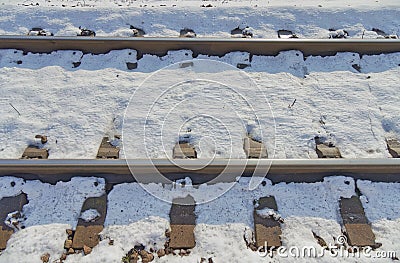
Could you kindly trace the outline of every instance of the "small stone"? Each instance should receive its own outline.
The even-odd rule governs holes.
[[[181,249],[179,253],[179,256],[186,256],[187,255],[186,250],[182,249]]]
[[[146,259],[142,259],[142,261],[143,263],[147,263],[153,261],[154,259],[154,255],[152,254],[148,254],[148,257]]]
[[[114,245],[114,240],[110,239],[108,244],[110,245]]]
[[[165,250],[165,254],[167,255],[172,254],[173,250],[172,248],[167,247]]]
[[[145,246],[142,244],[138,244],[136,245],[135,245],[133,249],[139,252],[145,249]]]
[[[42,261],[42,262],[47,263],[48,263],[50,258],[50,254],[48,253],[43,254],[40,258]]]
[[[132,251],[134,252],[130,255],[130,259],[133,260],[138,260],[139,259],[139,255],[137,251]]]
[[[153,261],[154,257],[154,255],[150,253],[145,250],[141,250],[140,253],[140,257],[141,255],[142,261],[143,263],[147,263]]]
[[[47,143],[47,136],[41,136],[41,143],[43,144]]]
[[[21,218],[21,213],[18,211],[12,214],[12,218],[19,219],[17,218]]]
[[[72,246],[72,242],[73,244],[72,240],[67,239],[64,243],[64,248],[66,249],[70,249]]]
[[[73,248],[69,248],[68,251],[67,255],[68,254],[74,254],[75,252]]]
[[[67,254],[65,253],[63,253],[60,258],[61,262],[62,261],[66,260],[67,256]]]
[[[85,245],[83,247],[84,254],[87,255],[91,253],[92,252],[92,248],[89,247]]]
[[[67,229],[66,232],[68,236],[72,236],[73,234],[73,230],[71,229]]]
[[[200,263],[206,263],[207,259],[205,258],[201,258]]]
[[[164,249],[160,249],[157,251],[157,255],[159,258],[166,255],[166,251]]]
[[[43,144],[47,143],[47,136],[43,135],[36,135],[35,138],[40,139],[41,139],[41,143]]]
[[[249,243],[249,248],[253,251],[257,251],[257,248],[255,244],[251,243],[250,245]]]

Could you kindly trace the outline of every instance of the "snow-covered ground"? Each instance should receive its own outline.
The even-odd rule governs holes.
[[[375,38],[379,35],[371,29],[376,28],[388,34],[399,34],[400,6],[398,0],[359,0],[355,1],[347,0],[332,1],[328,0],[284,1],[273,0],[267,1],[260,0],[232,1],[228,0],[212,1],[184,1],[168,0],[162,1],[148,0],[135,1],[121,0],[13,0],[0,0],[0,34],[26,35],[32,27],[40,27],[58,36],[74,36],[80,32],[79,25],[96,31],[96,36],[119,36],[128,37],[133,35],[130,25],[144,30],[147,36],[178,37],[181,29],[186,27],[194,30],[198,37],[230,37],[230,31],[238,27],[244,29],[247,25],[255,38],[277,38],[277,30],[285,29],[293,31],[299,38],[329,38],[329,29],[346,30],[351,38]],[[210,5],[213,7],[200,7]]]
[[[241,142],[248,131],[256,137],[261,134],[268,148],[270,158],[316,158],[313,137],[323,136],[337,145],[345,158],[389,157],[384,138],[400,138],[400,123],[398,114],[400,58],[400,53],[362,57],[352,53],[340,53],[335,56],[303,58],[303,53],[296,51],[282,52],[276,57],[254,56],[240,52],[231,53],[221,58],[201,55],[189,67],[181,67],[180,61],[193,59],[190,50],[172,51],[164,57],[146,55],[138,61],[134,50],[113,51],[104,55],[84,55],[78,51],[60,51],[49,54],[27,54],[14,50],[0,50],[0,83],[2,90],[0,124],[3,135],[0,139],[0,158],[20,158],[27,145],[36,143],[34,138],[36,134],[48,135],[49,158],[94,158],[103,135],[107,135],[111,138],[124,132],[125,151],[127,158],[165,158],[172,155],[173,144],[187,135],[199,153],[199,158],[245,158]],[[126,62],[137,63],[137,69],[127,70]],[[236,64],[250,65],[243,70],[235,69]],[[353,65],[359,65],[358,72]],[[80,61],[79,67],[73,65]]]
[[[138,60],[136,50],[121,50],[102,55],[83,54],[79,51],[60,51],[49,54],[26,54],[17,50],[0,50],[0,158],[20,158],[27,144],[40,144],[34,138],[36,134],[48,135],[49,158],[94,158],[103,136],[123,135],[125,143],[121,158],[165,158],[171,155],[173,145],[181,138],[189,138],[202,158],[245,158],[241,140],[248,133],[263,140],[267,145],[270,158],[315,158],[314,137],[321,136],[338,145],[344,158],[389,158],[384,138],[400,138],[399,100],[400,53],[361,57],[357,54],[343,53],[327,57],[305,57],[299,51],[285,51],[274,57],[256,56],[240,52],[230,53],[220,58],[199,55],[194,62],[191,50],[172,51],[163,57],[146,55]],[[131,25],[144,30],[146,37],[176,37],[184,27],[193,29],[199,37],[231,37],[231,29],[248,27],[254,38],[277,38],[277,29],[292,30],[299,38],[329,38],[330,29],[347,31],[350,38],[378,38],[377,28],[386,34],[400,35],[400,4],[398,0],[307,0],[303,1],[251,0],[198,1],[114,0],[0,0],[0,35],[26,35],[32,27],[41,27],[57,36],[76,36],[80,26],[95,30],[98,36],[132,37]],[[362,194],[361,198],[376,237],[382,245],[377,251],[400,251],[399,184],[375,183],[337,176],[312,184],[273,184],[269,181],[252,191],[248,190],[248,180],[244,177],[227,192],[215,200],[196,206],[197,224],[195,230],[196,246],[188,257],[168,256],[156,258],[155,262],[200,262],[201,258],[212,258],[214,262],[279,262],[288,260],[276,255],[272,258],[264,258],[247,248],[244,237],[251,236],[253,200],[271,194],[276,197],[280,215],[284,218],[282,240],[284,246],[312,246],[320,248],[312,232],[332,244],[341,233],[338,198],[354,195],[356,183]],[[30,202],[23,208],[25,228],[16,232],[0,256],[0,262],[41,262],[40,256],[49,252],[51,263],[61,257],[67,229],[75,227],[79,217],[90,218],[96,213],[79,215],[85,197],[104,195],[105,180],[97,178],[77,178],[52,185],[9,177],[0,177],[0,198],[26,193]],[[69,255],[65,262],[119,262],[134,245],[143,244],[147,249],[163,247],[169,218],[170,204],[152,196],[136,183],[118,185],[109,193],[106,226],[102,233],[103,239],[90,255]],[[171,197],[189,193],[200,200],[199,189],[206,195],[229,187],[221,184],[204,185],[195,190],[188,184],[178,192],[170,187],[153,184],[147,187]],[[377,258],[335,258],[325,254],[323,262],[376,262]],[[300,262],[316,262],[322,259],[302,258]],[[126,63],[137,64],[137,68],[129,70]],[[247,65],[244,70],[237,70],[238,64]],[[381,262],[393,262],[382,258]]]
[[[4,135],[0,139],[0,158],[20,158],[27,145],[36,143],[33,138],[37,134],[48,135],[49,142],[44,146],[50,150],[50,158],[94,158],[103,135],[113,136],[124,133],[125,148],[122,157],[135,158],[164,158],[171,155],[173,146],[180,138],[189,136],[201,158],[243,158],[242,140],[246,133],[265,141],[271,158],[315,158],[313,137],[320,135],[340,147],[343,157],[389,157],[385,143],[387,137],[400,138],[400,130],[397,103],[400,97],[398,93],[400,54],[361,57],[357,54],[342,53],[329,57],[305,57],[298,51],[282,52],[276,57],[253,56],[247,53],[230,53],[221,58],[199,55],[195,59],[210,59],[228,63],[231,67],[210,63],[208,68],[201,63],[185,68],[173,67],[166,70],[156,71],[175,63],[194,58],[189,50],[173,51],[162,57],[146,55],[138,61],[135,50],[114,51],[103,55],[83,54],[79,51],[60,51],[49,54],[28,54],[15,50],[0,50],[0,84],[2,88],[0,100],[0,126]],[[198,36],[229,37],[232,28],[250,26],[254,37],[277,38],[277,29],[289,29],[300,37],[315,38],[328,38],[330,28],[347,30],[350,37],[379,37],[371,28],[377,28],[388,34],[399,34],[400,14],[400,2],[391,0],[363,1],[295,1],[164,1],[91,0],[79,1],[63,0],[11,1],[0,0],[0,34],[24,35],[33,27],[41,27],[57,35],[77,35],[79,25],[95,30],[98,36],[131,36],[130,25],[143,29],[147,36],[178,36],[181,28],[188,27],[194,29]],[[127,63],[137,64],[137,69],[127,70]],[[249,66],[242,71],[233,68],[239,64]],[[170,96],[174,89],[181,96]],[[207,82],[192,81],[199,78]],[[214,7],[200,7],[210,4]]]
[[[342,234],[338,203],[339,198],[355,195],[355,181],[350,178],[337,176],[326,178],[323,182],[313,183],[281,183],[273,185],[268,180],[253,191],[248,190],[248,178],[243,178],[226,194],[208,203],[197,205],[195,212],[197,217],[195,230],[196,246],[188,256],[183,257],[170,255],[159,258],[155,256],[155,262],[199,262],[201,258],[211,258],[216,262],[263,262],[267,261],[280,262],[288,258],[281,258],[275,254],[274,258],[263,257],[246,247],[244,236],[250,237],[253,230],[253,201],[263,196],[274,195],[277,201],[278,210],[284,221],[282,225],[282,243],[288,248],[292,246],[314,246],[319,252],[321,248],[313,233],[324,239],[328,243],[335,244],[335,239]],[[69,182],[50,185],[34,181],[25,181],[10,177],[1,177],[0,186],[5,196],[17,195],[22,191],[28,194],[29,204],[25,205],[22,212],[26,220],[22,223],[27,227],[16,232],[9,241],[7,248],[0,256],[0,262],[41,262],[40,256],[48,252],[52,263],[63,254],[63,243],[67,236],[65,230],[76,226],[83,199],[89,196],[100,196],[104,190],[104,181],[94,178],[75,178]],[[169,214],[170,204],[160,200],[149,194],[137,183],[116,185],[108,195],[108,210],[104,229],[101,235],[102,240],[89,255],[76,254],[68,256],[66,262],[119,262],[134,245],[142,244],[148,249],[162,249],[166,240],[165,232],[169,227]],[[363,194],[361,198],[367,215],[371,221],[377,242],[383,243],[381,247],[370,254],[374,256],[377,251],[395,251],[400,254],[399,236],[400,220],[398,212],[399,184],[379,183],[372,183],[368,181],[358,181],[357,185]],[[376,259],[361,255],[361,259],[352,256],[348,258],[332,257],[326,251],[323,262],[376,262]],[[169,192],[176,197],[195,191],[189,183],[182,190]],[[216,191],[222,184],[203,186],[204,193]],[[322,258],[299,258],[301,262],[316,262]],[[170,191],[168,186],[152,185],[160,191]],[[108,244],[110,239],[115,241],[113,245]],[[391,262],[390,258],[380,262]],[[14,187],[9,183],[16,182]]]

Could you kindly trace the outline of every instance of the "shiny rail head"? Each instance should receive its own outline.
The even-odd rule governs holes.
[[[246,166],[265,165],[271,165],[276,167],[283,166],[293,167],[312,166],[317,166],[321,167],[328,166],[339,166],[344,168],[348,167],[363,166],[373,167],[374,166],[398,166],[400,173],[400,158],[389,158],[385,159],[375,158],[360,158],[356,159],[214,159],[210,164],[209,160],[195,159],[182,159],[174,160],[175,163],[181,164],[184,166],[201,166],[205,164],[210,167],[215,166],[224,166],[228,164],[237,166],[248,165]],[[117,159],[0,159],[0,167],[23,166],[42,166],[46,167],[55,166],[68,166],[72,167],[87,166],[111,166],[127,166],[127,163],[139,166],[144,166],[148,165],[149,161],[148,159],[131,159],[125,160],[121,159],[115,160]],[[151,162],[157,166],[175,166],[169,159],[152,159]]]
[[[144,42],[151,42],[155,41],[160,42],[191,42],[196,43],[207,42],[238,43],[236,42],[253,43],[305,43],[328,44],[347,44],[351,43],[366,44],[379,44],[396,43],[400,44],[400,39],[323,39],[303,39],[299,38],[283,39],[251,38],[218,38],[212,37],[192,38],[170,37],[112,37],[104,36],[88,37],[88,38],[77,36],[50,36],[42,37],[23,35],[22,36],[16,35],[0,35],[0,40],[9,41],[28,41],[28,40],[44,42],[58,40],[56,41],[71,40],[81,42],[112,41]]]
[[[256,165],[267,165],[271,162],[270,172],[262,176],[274,183],[285,182],[316,182],[321,181],[328,176],[346,176],[354,178],[379,182],[400,182],[400,159],[276,159],[254,160],[236,159],[232,160],[222,159],[217,159],[203,169],[194,171],[196,167],[204,165],[202,159],[192,160],[177,160],[183,165],[178,167],[166,159],[154,159],[153,164],[168,180],[172,181],[189,177],[196,185],[209,182],[230,162],[232,174],[215,182],[235,182],[238,176],[251,177]],[[141,175],[152,184],[153,168],[148,166],[148,160],[87,160],[78,160],[74,159],[64,160],[59,159],[37,160],[2,160],[0,162],[0,176],[15,176],[30,180],[37,180],[54,184],[60,181],[69,181],[73,177],[80,176],[101,177],[112,184],[136,182],[127,165],[127,161],[136,166]],[[235,174],[235,168],[242,173],[245,164],[244,174]],[[182,166],[191,169],[185,171]]]

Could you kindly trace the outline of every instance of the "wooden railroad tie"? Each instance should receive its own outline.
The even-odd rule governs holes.
[[[338,147],[335,146],[331,143],[327,142],[323,142],[320,137],[315,137],[316,148],[316,152],[318,156],[318,158],[342,158],[341,154]]]
[[[369,222],[365,215],[363,206],[358,196],[353,196],[350,198],[340,198],[340,213],[342,218],[346,236],[347,236],[347,241],[350,246],[354,246],[361,247],[369,246],[373,248],[379,247],[379,244],[375,242],[375,236],[372,230]]]
[[[249,137],[245,137],[247,138],[244,138],[244,142],[243,147],[247,158],[255,158],[259,159],[260,158],[268,158],[268,155],[267,150],[265,146],[262,142],[257,141]]]
[[[100,144],[96,158],[101,159],[118,159],[119,157],[119,148],[111,144],[109,140],[109,137],[103,137],[101,144]]]
[[[169,247],[173,249],[189,249],[194,247],[195,243],[194,230],[196,222],[195,209],[195,199],[189,195],[184,198],[175,198],[171,207],[170,214],[170,224],[171,230],[170,234]]]
[[[266,196],[268,197],[263,197],[258,200],[258,206],[254,208],[253,215],[254,219],[255,239],[257,248],[267,246],[267,249],[280,247],[282,245],[280,237],[282,233],[281,228],[281,219],[276,217],[272,214],[270,215],[260,214],[261,210],[267,210],[269,209],[276,213],[278,209],[276,201],[274,196]]]
[[[176,143],[173,149],[173,158],[176,159],[193,159],[197,158],[197,153],[194,148],[189,142],[181,141],[177,143]]]
[[[28,196],[24,193],[19,194],[19,195],[11,197],[5,197],[0,200],[0,250],[4,250],[6,247],[8,241],[11,236],[14,232],[14,229],[9,226],[5,224],[5,219],[6,220],[9,213],[15,212],[17,211],[21,213],[22,211],[23,206],[28,203],[27,197]]]
[[[99,197],[90,197],[86,199],[82,206],[81,213],[87,210],[92,209],[97,210],[100,215],[99,217],[91,221],[87,222],[81,218],[78,219],[78,223],[73,237],[72,248],[75,249],[82,249],[86,246],[92,248],[96,246],[100,242],[99,234],[103,229],[107,211],[107,193]]]
[[[391,154],[393,158],[400,158],[400,142],[396,139],[387,139],[386,141],[389,153]]]

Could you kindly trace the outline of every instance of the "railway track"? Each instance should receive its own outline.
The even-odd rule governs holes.
[[[100,245],[100,241],[108,240],[108,246],[114,245],[114,240],[120,243],[118,236],[107,234],[106,217],[115,218],[115,210],[128,210],[125,215],[135,217],[128,208],[137,209],[134,203],[126,207],[127,198],[143,198],[144,192],[138,190],[134,179],[126,163],[135,167],[135,173],[142,172],[144,176],[150,178],[149,183],[162,182],[152,179],[150,172],[153,165],[175,184],[186,187],[180,183],[190,177],[193,185],[205,183],[227,165],[228,160],[216,160],[198,172],[192,170],[204,165],[202,159],[196,160],[176,160],[174,165],[168,160],[153,160],[152,164],[144,160],[0,160],[0,177],[5,176],[15,186],[20,178],[24,179],[29,190],[30,180],[36,180],[57,185],[63,181],[67,183],[75,177],[86,177],[89,183],[93,181],[95,186],[104,187],[104,193],[86,196],[81,205],[81,217],[71,228],[65,229],[66,233],[62,255],[51,255],[53,259],[58,256],[62,261],[77,253],[86,255],[92,253],[92,249]],[[400,159],[376,159],[286,160],[231,160],[232,175],[214,183],[235,182],[242,173],[242,167],[246,166],[243,176],[250,176],[258,164],[264,166],[271,165],[267,179],[277,184],[277,190],[283,186],[279,182],[296,182],[288,188],[298,185],[311,186],[310,191],[319,191],[307,193],[304,188],[299,192],[292,190],[295,199],[301,200],[311,194],[321,196],[328,212],[335,214],[331,207],[337,207],[342,231],[334,235],[336,249],[349,248],[362,250],[366,247],[371,247],[374,254],[386,245],[378,242],[361,202],[364,188],[359,188],[359,183],[368,180],[376,182],[399,182],[400,174],[399,169]],[[240,198],[247,210],[253,209],[253,224],[252,237],[240,241],[255,255],[277,255],[276,249],[281,246],[285,246],[285,224],[290,224],[291,218],[285,219],[279,214],[288,212],[283,204],[288,201],[287,191],[273,190],[275,186],[263,183],[258,190],[258,200],[242,200],[249,198],[248,193]],[[162,257],[189,256],[197,243],[196,238],[201,235],[197,222],[209,210],[203,211],[204,207],[197,208],[196,200],[189,190],[186,197],[173,198],[169,213],[169,226],[165,231],[165,245],[139,245],[132,248],[123,258],[152,260]],[[0,199],[2,223],[8,220],[14,212],[17,221],[19,214],[24,215],[24,206],[31,202],[37,206],[42,194],[30,193],[26,194],[23,187],[19,195]],[[6,249],[8,240],[13,245],[13,229],[3,223],[0,229],[0,249]],[[310,229],[314,236],[317,250],[330,242],[326,235],[320,236]],[[95,211],[98,215],[94,221],[86,221],[81,218],[86,211]],[[396,250],[382,250],[392,260],[397,258]],[[22,220],[14,223],[17,228],[24,224]],[[130,197],[123,194],[127,189],[131,193]],[[231,190],[235,196],[242,191]],[[149,203],[156,202],[146,195]],[[56,209],[59,204],[52,208],[52,203],[47,209]],[[335,192],[331,187],[338,187],[339,192]],[[252,209],[251,201],[258,203]],[[377,202],[367,195],[370,202]],[[243,182],[238,182],[240,187],[244,187]],[[323,189],[334,192],[323,193]],[[334,183],[329,183],[331,175]],[[337,241],[344,238],[343,244]],[[213,184],[206,186],[214,189]],[[313,208],[316,204],[307,204]],[[146,240],[137,240],[146,244]],[[308,257],[317,257],[313,253]],[[272,215],[265,216],[265,211]],[[334,175],[347,176],[341,178]],[[106,243],[102,242],[102,250]],[[310,184],[300,184],[306,182]]]
[[[338,52],[354,52],[363,55],[368,55],[400,52],[400,39],[267,39],[239,39],[187,38],[147,38],[143,37],[133,38],[89,37],[60,37],[14,36],[2,35],[0,39],[0,49],[18,49],[26,52],[47,53],[59,50],[79,50],[87,53],[100,54],[119,49],[137,49],[139,57],[145,54],[164,55],[171,50],[190,49],[196,54],[203,54],[220,56],[233,51],[244,51],[256,55],[277,55],[280,51],[291,50],[301,50],[305,56],[314,55],[334,55]],[[267,177],[275,182],[305,181],[310,182],[321,180],[324,176],[334,175],[338,173],[351,176],[356,179],[360,178],[372,180],[398,182],[399,159],[339,159],[336,160],[229,160],[235,174],[245,166],[239,175],[247,176],[253,172],[256,166],[270,167]],[[103,174],[108,178],[113,178],[112,183],[119,183],[131,177],[126,160],[0,160],[0,175],[17,174],[21,177],[32,178],[36,177],[47,182],[56,182],[55,178],[66,179],[73,175],[84,175]],[[196,169],[205,164],[200,160],[179,160],[174,162],[179,165],[173,165],[167,160],[128,160],[129,164],[137,168],[139,173],[145,174],[149,172],[149,168],[154,166],[162,173],[174,178],[180,174],[192,173],[208,179],[225,168],[229,161],[217,159],[202,169]],[[181,169],[185,166],[189,169]]]
[[[213,183],[235,182],[238,176],[251,177],[258,168],[266,172],[262,175],[273,184],[266,184],[266,189],[273,189],[275,185],[283,182],[306,183],[319,185],[328,184],[329,179],[339,175],[348,177],[339,188],[346,188],[351,194],[343,198],[339,190],[327,198],[328,193],[317,193],[324,205],[332,205],[338,211],[336,224],[341,226],[343,232],[336,232],[335,241],[342,233],[346,238],[345,247],[370,247],[377,250],[382,244],[376,241],[374,233],[361,201],[362,192],[357,185],[358,181],[367,180],[380,183],[400,183],[400,159],[392,159],[262,159],[216,159],[209,163],[202,159],[169,161],[165,159],[145,160],[61,160],[56,159],[42,160],[0,160],[0,178],[21,178],[28,182],[34,180],[55,185],[59,183],[71,181],[76,177],[88,177],[87,180],[104,179],[104,191],[100,194],[86,196],[79,205],[82,213],[89,210],[95,210],[100,213],[95,219],[86,221],[81,218],[76,220],[76,224],[67,229],[62,255],[57,255],[61,262],[69,255],[82,251],[86,255],[104,239],[100,234],[104,229],[109,206],[114,204],[114,198],[123,187],[135,185],[137,175],[142,183],[176,183],[188,177],[194,185],[205,183],[217,178]],[[275,55],[282,51],[295,49],[302,51],[304,55],[333,55],[339,52],[353,52],[366,55],[400,52],[400,40],[313,40],[215,39],[161,38],[144,38],[122,39],[118,38],[34,37],[0,36],[0,49],[18,49],[27,52],[47,53],[59,50],[80,50],[86,53],[101,54],[120,49],[136,49],[140,58],[143,54],[164,55],[170,50],[191,49],[195,54],[222,55],[234,51],[243,51],[258,55]],[[155,256],[161,257],[165,254],[188,256],[197,243],[195,233],[200,234],[197,225],[200,211],[193,197],[189,193],[183,200],[175,198],[167,214],[162,214],[169,219],[169,227],[165,235],[165,245],[161,248],[136,246],[127,253],[128,260],[141,258],[145,263],[153,260]],[[271,245],[266,249],[282,246],[285,239],[284,220],[274,214],[286,209],[278,205],[284,196],[279,190],[270,192],[266,190],[253,201],[249,194],[244,202],[250,213],[246,217],[253,216],[254,238],[249,240],[242,240],[249,250],[256,250],[266,242]],[[0,225],[0,249],[6,249],[7,241],[12,237],[14,230],[4,223],[12,212],[23,213],[28,200],[39,198],[33,193],[27,195],[22,187],[21,194],[3,197],[0,201],[2,209]],[[317,243],[322,247],[323,242],[328,243],[327,237],[320,237],[310,229]],[[154,177],[154,168],[171,181],[157,181],[160,177]],[[228,166],[229,174],[221,178],[216,177]],[[117,236],[108,237],[108,245],[112,246]],[[259,210],[267,209],[271,214],[265,217]],[[292,199],[306,198],[311,193],[305,193]],[[391,258],[396,260],[396,254],[391,253]],[[258,206],[250,206],[254,201]],[[18,227],[19,221],[13,226]]]
[[[274,183],[285,182],[314,182],[321,181],[325,176],[343,175],[359,179],[365,179],[378,182],[400,182],[400,158],[390,159],[282,159],[237,159],[233,160],[223,159],[216,159],[210,163],[206,160],[199,159],[195,160],[174,160],[174,164],[169,159],[139,160],[72,160],[59,160],[55,159],[43,160],[0,160],[0,176],[15,176],[27,179],[38,179],[44,182],[53,183],[70,180],[74,176],[92,176],[103,177],[110,183],[115,184],[136,181],[128,167],[134,167],[134,172],[137,176],[150,178],[155,168],[163,175],[172,180],[182,179],[189,175],[194,183],[204,183],[210,181],[229,166],[229,175],[215,182],[234,182],[236,177],[241,176],[248,177],[252,176],[256,168],[269,171],[264,175]]]
[[[227,53],[235,51],[239,51],[248,52],[254,55],[277,55],[280,51],[297,50],[303,52],[304,56],[323,56],[334,55],[339,52],[354,52],[363,55],[372,55],[386,53],[400,52],[400,39],[328,39],[244,39],[182,38],[121,38],[99,37],[60,37],[4,36],[0,36],[0,49],[18,49],[26,52],[41,53],[48,53],[59,50],[79,50],[85,53],[102,54],[106,53],[112,50],[131,49],[137,50],[139,59],[144,54],[149,54],[161,56],[165,55],[169,50],[180,50],[185,49],[192,50],[194,55],[203,54],[213,56],[222,56]]]

